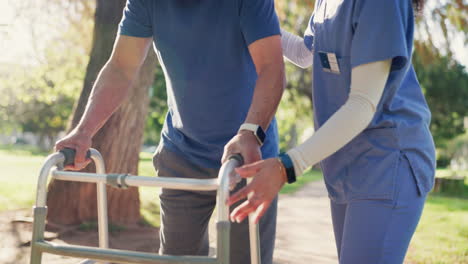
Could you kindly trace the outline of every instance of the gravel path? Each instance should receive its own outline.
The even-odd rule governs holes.
[[[280,196],[278,218],[276,246],[274,258],[276,264],[302,264],[306,263],[321,264],[338,263],[337,259],[330,213],[329,201],[323,181],[315,181],[308,184],[294,194]]]

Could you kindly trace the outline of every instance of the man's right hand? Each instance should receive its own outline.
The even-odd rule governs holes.
[[[74,164],[66,166],[64,169],[68,170],[72,170],[76,171],[84,169],[90,162],[92,160],[86,158],[86,153],[91,147],[92,139],[92,135],[85,132],[80,131],[75,129],[72,131],[62,139],[56,142],[55,146],[55,150],[58,151],[67,148],[74,149],[76,152]]]

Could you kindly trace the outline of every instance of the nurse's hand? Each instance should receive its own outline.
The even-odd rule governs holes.
[[[246,197],[251,193],[252,194],[247,200],[232,211],[231,216],[231,221],[242,222],[250,213],[255,212],[254,217],[254,222],[257,223],[267,210],[271,203],[287,180],[286,171],[282,163],[276,158],[269,158],[271,159],[262,160],[252,164],[246,165],[236,169],[236,171],[241,177],[245,178],[254,177],[250,184],[247,185],[235,193],[231,195],[227,202],[229,206]]]
[[[232,155],[236,154],[240,154],[243,158],[245,164],[248,164],[261,160],[261,151],[260,146],[255,135],[250,131],[239,131],[237,135],[235,136],[225,145],[222,159],[222,163],[226,162],[228,158]]]

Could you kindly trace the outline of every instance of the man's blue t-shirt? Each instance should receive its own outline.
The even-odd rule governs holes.
[[[162,134],[162,144],[200,166],[211,168],[219,167],[224,145],[236,134],[241,124],[245,121],[251,102],[257,78],[256,70],[247,46],[262,38],[280,34],[278,19],[275,13],[273,0],[157,0],[128,0],[120,26],[119,34],[137,37],[153,37],[155,50],[165,74],[169,108]],[[274,119],[268,129],[265,143],[262,149],[263,158],[275,156],[278,152],[278,139],[276,122]]]

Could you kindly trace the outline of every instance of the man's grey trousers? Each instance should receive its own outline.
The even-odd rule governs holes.
[[[216,204],[216,192],[188,191],[163,189],[160,196],[161,209],[160,254],[177,255],[208,255],[209,248],[208,233],[208,224]],[[171,177],[196,178],[204,179],[209,178],[217,178],[219,169],[203,168],[194,164],[160,144],[154,156],[153,161],[158,176]],[[275,242],[277,199],[275,199],[266,213],[260,221],[260,239],[262,264],[272,264],[273,253]],[[230,243],[231,247],[230,264],[250,264],[250,251],[248,231],[248,221],[244,220],[241,224],[231,223]],[[235,189],[241,188],[244,182]]]

